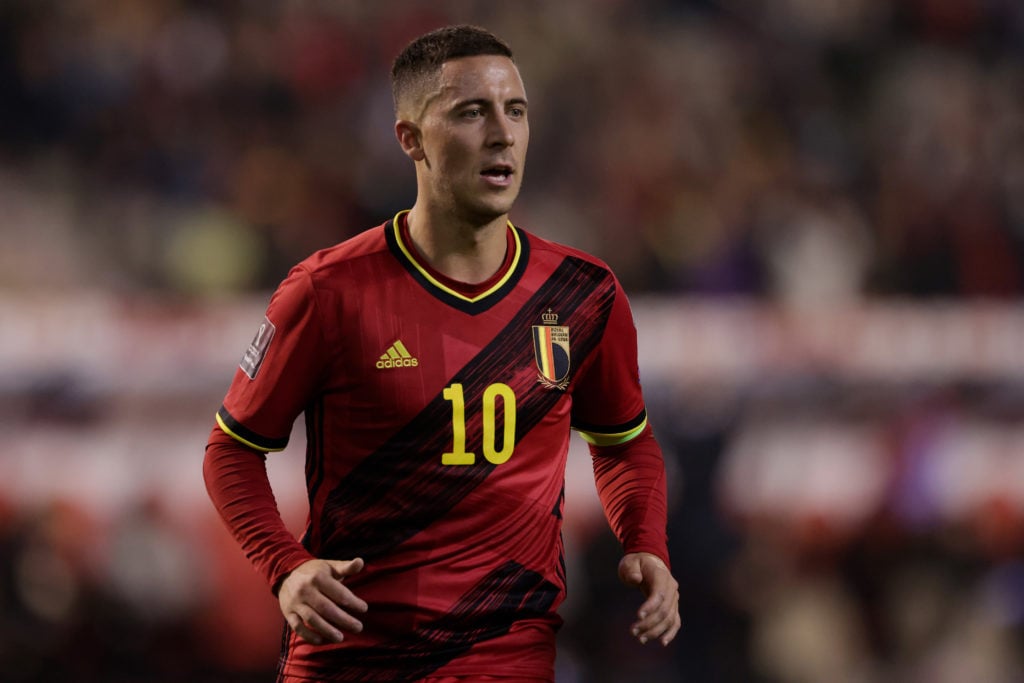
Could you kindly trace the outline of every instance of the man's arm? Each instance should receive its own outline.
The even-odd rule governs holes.
[[[669,568],[666,533],[667,519],[667,503],[665,471],[661,452],[649,425],[637,437],[626,443],[614,446],[591,446],[597,490],[606,516],[612,529],[626,553],[618,567],[620,580],[627,585],[639,588],[646,599],[637,611],[637,619],[631,627],[632,633],[642,644],[658,638],[663,645],[668,645],[678,632],[681,624],[678,608],[679,595],[678,585]]]
[[[230,531],[258,572],[262,574],[278,597],[282,613],[292,628],[304,639],[315,644],[342,641],[343,631],[360,632],[363,624],[349,612],[364,613],[367,607],[366,603],[353,594],[343,583],[344,577],[360,572],[364,564],[360,558],[350,561],[316,559],[298,542],[287,528],[279,512],[266,471],[264,453],[239,443],[216,426],[210,436],[204,460],[204,477],[210,498]]]

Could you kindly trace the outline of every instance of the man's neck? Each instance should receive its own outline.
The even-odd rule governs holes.
[[[486,280],[496,273],[505,259],[507,243],[506,232],[508,220],[507,216],[502,216],[482,225],[456,220],[449,216],[441,217],[433,215],[422,207],[414,206],[407,216],[410,237],[419,252],[431,267],[453,280],[475,285]]]

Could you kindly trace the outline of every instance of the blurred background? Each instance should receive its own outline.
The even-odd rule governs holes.
[[[1015,683],[1024,680],[1024,169],[1024,5],[1017,0],[561,0],[557,3],[115,0],[0,1],[0,625],[0,668],[6,681],[271,681],[282,623],[274,600],[220,525],[202,485],[201,459],[215,411],[275,285],[300,258],[386,220],[413,201],[413,172],[393,138],[388,72],[393,55],[413,36],[448,22],[479,22],[513,46],[531,98],[531,151],[516,224],[603,257],[622,279],[635,309],[649,410],[671,472],[670,544],[682,592],[683,630],[671,648],[639,647],[626,633],[639,599],[616,583],[617,549],[597,506],[586,448],[575,441],[568,476],[566,528],[571,589],[560,639],[558,682]],[[288,449],[268,461],[281,509],[297,532],[305,518],[300,427]]]

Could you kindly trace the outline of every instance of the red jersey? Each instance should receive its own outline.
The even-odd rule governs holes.
[[[639,382],[635,331],[627,299],[609,268],[589,255],[533,236],[509,224],[507,262],[495,277],[468,296],[418,258],[399,214],[394,220],[308,258],[293,269],[271,299],[262,327],[245,355],[217,418],[220,428],[240,442],[263,451],[284,449],[295,418],[304,411],[307,431],[306,474],[311,513],[302,543],[314,557],[340,559],[365,558],[365,569],[345,582],[369,607],[362,632],[333,645],[313,646],[289,632],[282,657],[284,676],[343,681],[414,680],[432,673],[469,676],[497,672],[550,678],[565,579],[561,529],[565,468],[571,426],[596,445],[624,444],[645,431],[646,414]],[[625,537],[626,552],[645,550],[665,558],[663,502],[652,524]]]

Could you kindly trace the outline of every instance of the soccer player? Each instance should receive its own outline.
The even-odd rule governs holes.
[[[279,670],[280,681],[553,681],[557,609],[567,590],[561,530],[565,469],[571,427],[591,444],[596,483],[606,515],[624,550],[618,575],[643,593],[631,633],[642,642],[670,643],[679,629],[678,586],[667,565],[665,466],[647,420],[638,374],[636,335],[627,298],[607,266],[584,253],[537,238],[508,221],[522,181],[529,134],[527,96],[509,47],[479,27],[455,26],[428,33],[409,44],[393,63],[397,142],[416,166],[417,196],[411,210],[298,264],[280,285],[219,409],[203,463],[210,496],[234,536],[277,595],[287,626]],[[306,473],[310,515],[301,543],[284,526],[267,479],[264,454],[285,448],[294,419],[304,411],[307,433]]]

